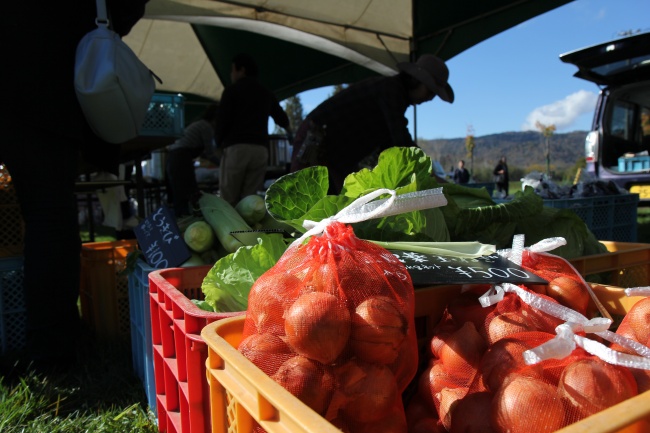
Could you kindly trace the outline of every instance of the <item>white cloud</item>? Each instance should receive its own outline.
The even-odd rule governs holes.
[[[537,121],[545,125],[555,125],[558,131],[567,130],[571,127],[581,115],[588,113],[593,113],[597,99],[597,94],[585,90],[581,90],[568,96],[561,100],[534,109],[526,118],[526,120],[522,126],[522,130],[538,130],[535,126]]]

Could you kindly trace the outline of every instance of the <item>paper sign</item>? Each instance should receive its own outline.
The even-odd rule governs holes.
[[[522,268],[513,262],[496,254],[474,258],[461,258],[427,254],[398,250],[390,250],[405,265],[411,276],[414,286],[427,286],[439,284],[475,284],[492,283],[496,284],[506,282],[516,284],[547,284],[546,280]]]
[[[161,269],[179,266],[190,258],[191,254],[176,223],[175,217],[167,207],[162,206],[135,228],[134,231],[140,247],[148,264],[157,269]]]

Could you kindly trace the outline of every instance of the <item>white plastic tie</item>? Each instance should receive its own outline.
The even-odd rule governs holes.
[[[566,239],[561,237],[553,237],[542,240],[528,247],[524,247],[524,235],[520,235],[513,236],[513,244],[512,248],[499,250],[497,253],[502,256],[519,265],[522,265],[522,256],[524,249],[533,252],[548,252],[567,244]]]
[[[482,307],[488,307],[497,303],[503,300],[505,293],[501,286],[493,286],[485,293],[479,297],[479,301]]]
[[[573,333],[570,324],[561,324],[556,329],[557,336],[545,343],[533,349],[527,350],[523,353],[524,360],[527,365],[530,365],[538,363],[546,359],[562,359],[570,355],[576,347],[576,344],[573,338]]]
[[[446,205],[447,201],[443,193],[442,187],[432,189],[403,194],[398,196],[394,190],[386,189],[378,189],[357,199],[334,215],[317,222],[309,220],[304,220],[303,225],[307,230],[302,236],[294,241],[291,246],[297,245],[310,236],[322,234],[327,226],[336,221],[347,224],[359,222],[371,219],[390,216],[413,211],[438,207]],[[373,201],[377,197],[388,193],[390,197]]]
[[[520,234],[514,236],[513,239],[511,255],[510,260],[511,261],[521,267],[525,240],[525,236]]]
[[[650,296],[650,286],[646,286],[642,287],[634,287],[625,289],[625,293],[627,297],[634,296]]]
[[[570,308],[550,301],[510,283],[505,283],[491,289],[479,298],[481,305],[487,306],[506,293],[515,293],[528,305],[565,322],[555,328],[556,336],[547,342],[535,348],[523,352],[524,361],[529,365],[538,363],[546,359],[561,359],[571,354],[577,346],[611,364],[643,369],[650,369],[650,349],[644,345],[608,330],[612,323],[612,319],[600,317],[590,319]],[[578,334],[583,332],[596,334],[606,340],[635,351],[640,356],[627,354],[615,351],[600,343]]]
[[[566,245],[567,243],[566,239],[562,237],[553,237],[544,239],[527,248],[532,252],[548,252],[553,250],[559,247]]]

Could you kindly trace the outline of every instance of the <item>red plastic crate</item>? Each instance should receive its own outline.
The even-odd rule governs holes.
[[[190,299],[203,299],[201,284],[211,266],[201,266],[186,268],[171,268],[149,272],[149,293],[157,414],[160,433],[207,433],[211,432],[210,419],[209,387],[206,378],[206,362],[208,349],[200,334],[202,329],[208,324],[226,317],[232,317],[244,314],[244,312],[226,313],[215,313],[201,310]]]

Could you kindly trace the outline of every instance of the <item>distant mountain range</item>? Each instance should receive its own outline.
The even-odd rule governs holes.
[[[473,160],[475,170],[494,167],[502,155],[506,156],[510,166],[525,169],[534,165],[544,167],[546,163],[546,141],[540,132],[532,131],[510,132],[475,137],[475,144]],[[576,131],[567,133],[557,133],[549,137],[551,165],[561,170],[574,166],[579,159],[584,157],[584,144],[587,131]],[[439,161],[446,170],[456,166],[458,159],[464,159],[468,168],[470,163],[465,146],[465,137],[450,139],[419,140],[420,147],[433,159]]]

